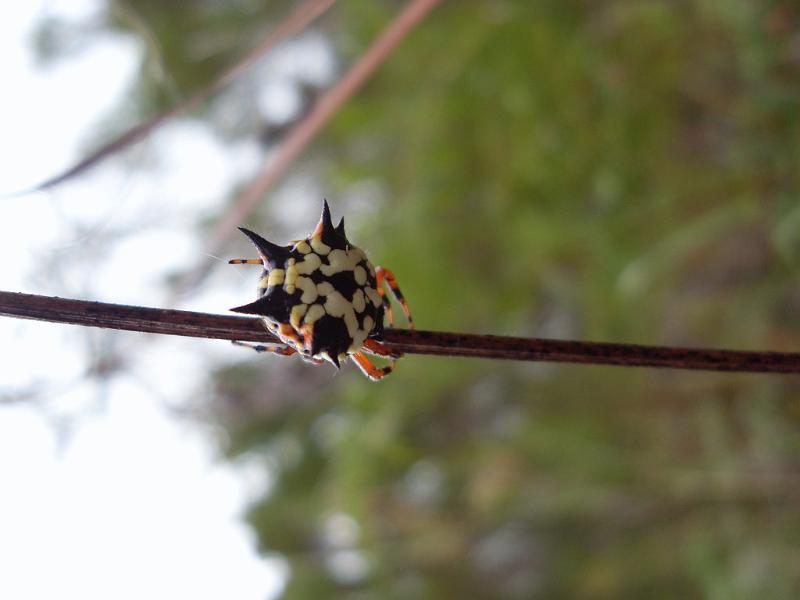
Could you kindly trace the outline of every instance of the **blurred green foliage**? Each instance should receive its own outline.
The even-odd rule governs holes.
[[[455,0],[445,3],[405,40],[379,72],[338,115],[311,152],[326,157],[325,188],[337,214],[347,213],[351,238],[396,273],[420,328],[640,343],[787,350],[800,348],[800,33],[800,9],[795,2],[736,0]],[[500,362],[407,356],[385,382],[370,384],[349,366],[334,380],[328,370],[260,356],[214,374],[215,413],[228,429],[230,456],[255,456],[274,477],[274,483],[247,515],[263,551],[286,557],[291,571],[284,598],[792,598],[800,594],[800,484],[800,379],[788,377]],[[339,2],[325,23],[344,66],[352,63],[403,5],[399,2]],[[198,76],[197,65],[175,50],[198,7],[146,2],[134,5],[176,18],[150,18],[176,81]],[[215,26],[225,29],[239,9],[216,6]]]

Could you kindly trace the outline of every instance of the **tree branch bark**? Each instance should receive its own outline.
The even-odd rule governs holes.
[[[393,349],[402,353],[551,362],[560,362],[744,372],[781,373],[800,373],[800,353],[758,352],[619,344],[426,331],[387,329],[382,340]],[[258,318],[122,305],[0,291],[0,316],[5,316],[114,329],[203,338],[274,343],[278,340],[265,329]]]

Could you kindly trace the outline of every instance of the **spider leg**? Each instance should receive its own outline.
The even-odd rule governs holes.
[[[310,353],[313,346],[313,334],[314,332],[313,323],[305,323],[300,328],[299,332],[302,337],[302,343],[305,350]]]
[[[271,328],[271,330],[283,340],[291,351],[299,353],[301,357],[304,361],[318,365],[324,364],[326,361],[311,356],[310,352],[313,330],[310,325],[303,325],[299,331],[289,324],[282,323]]]
[[[301,336],[290,324],[280,323],[274,332],[286,343],[297,348],[304,348],[305,336]]]
[[[295,349],[287,345],[274,345],[270,346],[240,341],[236,340],[231,341],[234,345],[251,348],[257,352],[262,353],[264,352],[276,354],[284,356],[289,356],[295,353]]]
[[[386,305],[386,300],[383,287],[384,280],[401,306],[401,307],[407,319],[409,328],[414,330],[414,323],[407,303],[398,285],[394,275],[391,271],[385,268],[378,266],[376,272],[377,285],[379,294],[383,297]],[[391,310],[388,311],[390,325],[394,323],[391,317]]]
[[[378,381],[393,371],[393,362],[390,364],[383,367],[377,367],[361,352],[357,352],[350,355],[356,364],[367,377],[373,381]]]
[[[315,365],[321,365],[325,364],[325,360],[302,354],[301,353],[301,357],[303,361],[314,364]]]
[[[391,350],[383,343],[375,339],[369,338],[365,340],[362,350],[371,354],[391,359],[396,359],[402,357],[403,353],[396,352]]]
[[[255,264],[262,265],[263,263],[262,259],[232,259],[228,261],[228,264]]]
[[[378,288],[382,301],[382,303],[386,317],[390,326],[394,326],[394,319],[393,312],[390,301],[386,295],[382,286]]]
[[[381,299],[383,308],[389,324],[390,326],[394,325],[393,311],[389,300],[387,296],[383,285],[384,277],[384,270],[380,267],[376,267],[376,285],[377,291]]]

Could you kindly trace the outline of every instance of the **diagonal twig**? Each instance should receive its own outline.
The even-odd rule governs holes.
[[[293,162],[299,154],[338,110],[361,86],[397,45],[441,0],[410,0],[406,6],[341,79],[332,88],[322,95],[307,116],[300,121],[283,142],[274,158],[266,163],[256,178],[243,192],[218,223],[212,232],[209,253],[217,252],[237,225],[243,222],[267,189],[273,185]]]
[[[319,98],[311,111],[292,128],[277,150],[276,155],[266,162],[257,176],[243,191],[213,229],[205,252],[211,254],[217,253],[237,226],[242,223],[268,189],[278,181],[299,155],[338,110],[364,83],[405,37],[441,0],[409,0],[406,6],[339,81]],[[189,271],[178,283],[173,298],[180,297],[201,282],[211,268],[207,262]]]
[[[135,126],[93,152],[88,156],[66,170],[28,189],[3,196],[16,196],[45,190],[60,184],[81,174],[117,152],[144,138],[163,123],[190,110],[205,100],[226,87],[266,53],[280,42],[302,30],[310,23],[325,12],[336,0],[308,0],[271,32],[252,50],[230,68],[224,71],[208,85],[165,111],[140,124]]]
[[[455,333],[387,329],[382,340],[396,352],[481,358],[689,369],[697,370],[774,373],[800,373],[800,353],[758,352],[634,345]],[[194,337],[274,343],[278,340],[265,329],[259,318],[223,315],[112,304],[0,291],[0,316],[4,316],[115,329]]]

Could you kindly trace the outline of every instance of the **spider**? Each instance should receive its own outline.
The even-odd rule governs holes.
[[[235,344],[250,347],[259,352],[267,352],[287,356],[297,353],[306,361],[316,364],[331,363],[338,369],[343,361],[350,357],[367,377],[374,381],[380,380],[393,370],[395,362],[401,355],[390,350],[381,340],[385,314],[390,326],[394,324],[392,309],[384,288],[384,282],[402,307],[410,328],[414,327],[408,306],[392,272],[380,266],[374,267],[362,250],[352,245],[346,237],[343,217],[335,228],[332,223],[329,205],[324,200],[321,218],[312,234],[305,239],[292,241],[289,246],[278,246],[246,228],[238,228],[255,244],[260,259],[232,259],[229,264],[261,264],[264,268],[258,286],[259,298],[254,302],[231,309],[235,312],[259,315],[267,328],[281,340],[281,344],[263,345],[236,341]],[[376,367],[364,353],[376,355],[388,359],[388,365]]]

